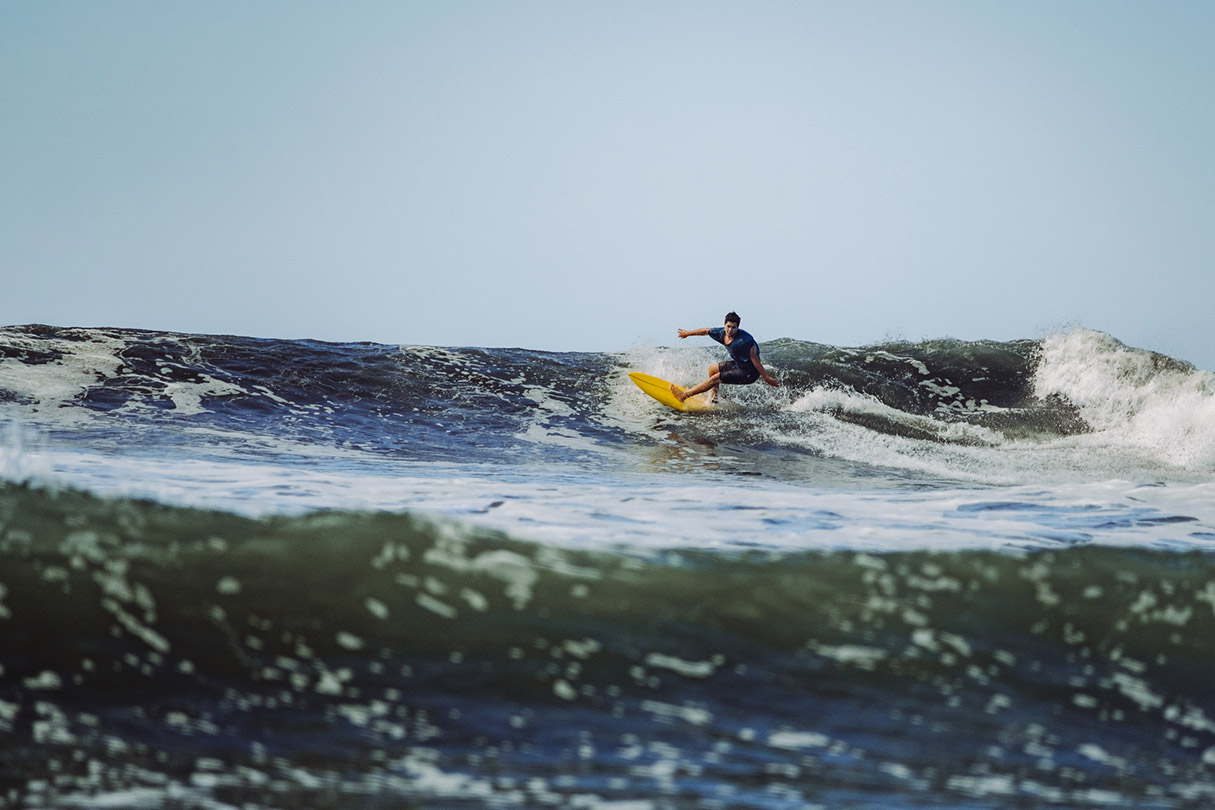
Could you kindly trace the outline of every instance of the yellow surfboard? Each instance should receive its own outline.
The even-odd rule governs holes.
[[[707,398],[707,393],[697,395],[682,402],[672,394],[671,387],[672,383],[650,375],[638,372],[629,372],[629,378],[644,392],[662,404],[679,411],[694,412],[712,410],[714,406]]]

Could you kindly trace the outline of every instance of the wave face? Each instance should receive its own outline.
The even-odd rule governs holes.
[[[514,349],[446,349],[28,326],[0,329],[0,414],[51,437],[126,451],[188,444],[195,453],[275,459],[329,452],[353,463],[381,461],[547,463],[623,462],[671,439],[687,446],[731,446],[741,470],[763,467],[769,474],[820,480],[827,474],[815,458],[864,465],[862,476],[895,471],[921,480],[955,479],[999,484],[1038,481],[1073,470],[1080,479],[1106,478],[1207,480],[1215,467],[1215,375],[1151,352],[1131,349],[1100,333],[1079,330],[1039,341],[897,343],[852,349],[782,339],[763,345],[764,355],[785,381],[781,390],[759,385],[723,389],[736,407],[693,420],[664,412],[630,385],[625,372],[639,368],[685,383],[703,378],[707,365],[720,359],[711,349],[639,349],[619,354],[551,353]]]
[[[82,434],[96,440],[112,433],[127,442],[133,432],[142,442],[164,441],[173,430],[216,446],[255,450],[259,440],[270,454],[282,451],[282,440],[303,447],[317,444],[426,460],[474,453],[481,457],[511,450],[510,436],[524,424],[536,407],[534,391],[545,391],[571,403],[589,395],[608,367],[604,358],[592,355],[555,355],[517,350],[466,350],[185,335],[117,330],[26,327],[4,329],[0,399],[19,407],[9,412],[46,430]]]
[[[1215,649],[1215,561],[1202,554],[1099,547],[1029,552],[756,553],[725,556],[701,550],[653,555],[559,549],[401,515],[334,513],[261,519],[8,485],[0,491],[0,802],[6,806],[503,807],[1207,807],[1215,798],[1215,690],[1208,672]]]

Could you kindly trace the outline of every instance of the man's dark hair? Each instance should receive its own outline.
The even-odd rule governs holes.
[[[736,324],[736,325],[740,325],[741,321],[739,316],[736,312],[730,311],[732,312],[727,313],[725,317],[723,322],[732,322]]]

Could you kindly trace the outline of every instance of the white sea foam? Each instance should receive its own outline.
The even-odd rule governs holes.
[[[53,470],[48,461],[45,438],[37,432],[16,421],[9,421],[4,427],[0,437],[0,479],[19,483],[33,480],[45,480],[53,474]]]
[[[1106,334],[1081,328],[1046,338],[1042,343],[1041,360],[1034,380],[1038,396],[1059,395],[1076,406],[1085,421],[1092,427],[1097,438],[1089,443],[1136,451],[1169,467],[1206,472],[1215,471],[1215,375],[1144,350],[1130,348]]]
[[[5,340],[14,347],[38,351],[53,350],[61,355],[45,363],[28,363],[16,357],[0,358],[0,390],[8,393],[17,403],[6,408],[13,421],[45,428],[66,428],[83,426],[106,418],[86,408],[75,407],[81,395],[125,373],[126,365],[121,353],[129,347],[129,340],[91,329],[84,339],[29,337],[10,333]],[[174,380],[169,375],[144,377],[137,382],[141,390],[156,393],[173,404],[174,416],[189,416],[207,412],[203,399],[253,393],[236,384],[196,371],[190,375],[198,379]],[[159,411],[160,407],[143,397],[132,397],[116,411]],[[197,367],[197,347],[189,347],[180,365],[187,369]],[[256,396],[282,400],[267,392],[258,390]],[[180,345],[178,341],[165,338],[158,342]],[[161,363],[162,368],[179,364]]]
[[[77,398],[83,392],[117,375],[124,364],[119,354],[127,345],[126,341],[94,331],[89,333],[88,339],[72,340],[61,338],[51,340],[14,335],[6,336],[7,342],[17,348],[44,351],[48,346],[61,356],[44,363],[30,364],[16,358],[0,358],[0,389],[14,396],[21,404],[19,408],[9,408],[16,419],[44,424],[71,425],[89,421],[93,416],[85,409],[61,407]]]
[[[1124,481],[994,489],[886,490],[819,489],[768,480],[706,475],[638,474],[603,475],[593,471],[528,470],[506,475],[495,465],[386,463],[373,472],[261,463],[133,458],[61,450],[32,453],[31,464],[54,471],[36,482],[69,485],[103,495],[145,497],[172,504],[223,509],[253,516],[324,509],[409,511],[561,546],[655,549],[684,548],[852,549],[882,551],[916,548],[1032,547],[1076,543],[1194,548],[1215,545],[1215,483],[1147,487]]]

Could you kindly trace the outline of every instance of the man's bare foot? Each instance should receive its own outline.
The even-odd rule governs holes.
[[[684,389],[672,383],[670,386],[670,390],[673,396],[681,403],[685,401],[688,397],[688,395]]]

